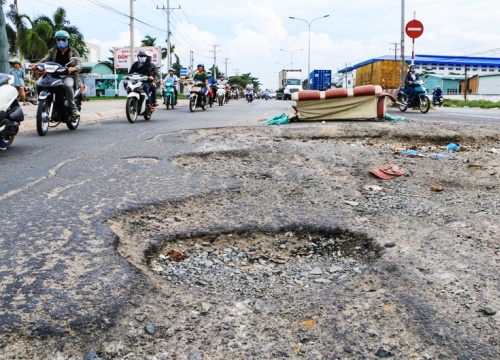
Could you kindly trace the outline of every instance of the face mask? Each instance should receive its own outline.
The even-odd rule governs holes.
[[[64,48],[68,47],[69,42],[68,41],[68,40],[64,41],[57,41],[57,47],[61,49]]]
[[[140,63],[144,63],[146,61],[146,57],[140,57],[138,58]]]

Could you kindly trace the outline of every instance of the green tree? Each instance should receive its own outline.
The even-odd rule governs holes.
[[[37,59],[45,55],[48,49],[47,42],[47,38],[51,36],[52,28],[48,22],[39,22],[38,24],[34,24],[28,16],[24,14],[10,13],[8,17],[16,29],[11,28],[9,38],[11,53],[16,53],[19,51],[21,58]]]
[[[156,38],[151,37],[150,35],[146,35],[144,39],[141,42],[141,46],[156,46]],[[162,60],[163,58],[164,60],[167,56],[167,48],[165,47],[161,47]],[[170,48],[170,52],[172,55],[175,51],[175,45],[171,45]]]
[[[258,79],[258,78],[251,76],[251,73],[245,73],[247,74],[243,74],[240,76],[233,76],[229,77],[229,83],[232,85],[237,85],[243,87],[241,88],[245,88],[248,83],[252,82],[256,91],[260,90],[260,85],[261,85]]]
[[[71,25],[66,16],[66,10],[60,6],[54,13],[51,18],[45,15],[42,15],[36,18],[33,23],[35,28],[41,23],[46,23],[50,25],[52,29],[50,37],[47,37],[48,34],[44,32],[39,34],[41,38],[44,38],[48,47],[52,47],[56,45],[54,34],[59,30],[65,30],[71,35],[70,43],[79,53],[83,58],[88,52],[83,35],[76,26]]]

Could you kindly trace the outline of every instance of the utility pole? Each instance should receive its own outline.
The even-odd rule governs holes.
[[[180,9],[180,5],[176,8],[170,8],[170,0],[167,0],[167,7],[165,8],[164,6],[161,8],[157,6],[157,9],[164,10],[167,14],[167,70],[171,68],[172,64],[171,63],[171,45],[170,34],[171,36],[170,27],[170,15],[173,10]]]
[[[214,78],[217,78],[216,61],[216,53],[221,51],[216,49],[218,47],[220,47],[220,45],[210,45],[213,46],[213,50],[210,51],[214,53],[214,61],[213,65],[214,75],[213,73]]]
[[[239,76],[239,69],[237,68],[233,70],[235,70],[235,76]]]
[[[405,67],[405,61],[404,54],[405,48],[404,44],[405,30],[405,22],[404,13],[405,5],[404,0],[401,0],[401,50],[400,71],[400,86],[404,86],[405,71],[404,73]]]
[[[194,55],[193,51],[190,51],[190,75],[193,71],[194,61]]]
[[[224,75],[227,77],[228,77],[227,68],[228,60],[231,58],[224,58],[225,67],[225,71]]]
[[[134,5],[134,0],[130,0],[130,54],[129,58],[130,62],[129,65],[129,69],[130,69],[134,61],[134,8],[133,3]]]
[[[467,101],[467,93],[469,86],[469,79],[467,77],[467,66],[465,66],[465,79],[464,86],[465,84],[464,95],[464,101]]]
[[[391,43],[394,45],[394,49],[390,48],[388,49],[390,50],[394,50],[395,56],[394,60],[397,60],[397,54],[399,43],[395,42],[396,43]]]

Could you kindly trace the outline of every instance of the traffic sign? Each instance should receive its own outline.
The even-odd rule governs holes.
[[[413,39],[420,37],[423,33],[424,29],[423,24],[419,21],[414,19],[410,21],[406,24],[405,31],[408,36]]]

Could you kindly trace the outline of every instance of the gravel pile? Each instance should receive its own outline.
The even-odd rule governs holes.
[[[358,275],[379,255],[380,251],[368,238],[351,233],[335,236],[302,235],[291,232],[276,235],[264,234],[237,234],[221,235],[221,239],[206,241],[200,239],[189,246],[182,244],[169,245],[161,250],[159,255],[150,261],[151,270],[163,276],[174,285],[185,287],[199,287],[211,292],[236,296],[260,298],[271,296],[280,296],[284,293],[317,290],[328,284]],[[245,243],[245,247],[227,246],[229,239],[231,243]],[[253,237],[260,240],[253,245],[248,246],[248,239]],[[183,250],[172,250],[173,246]]]

